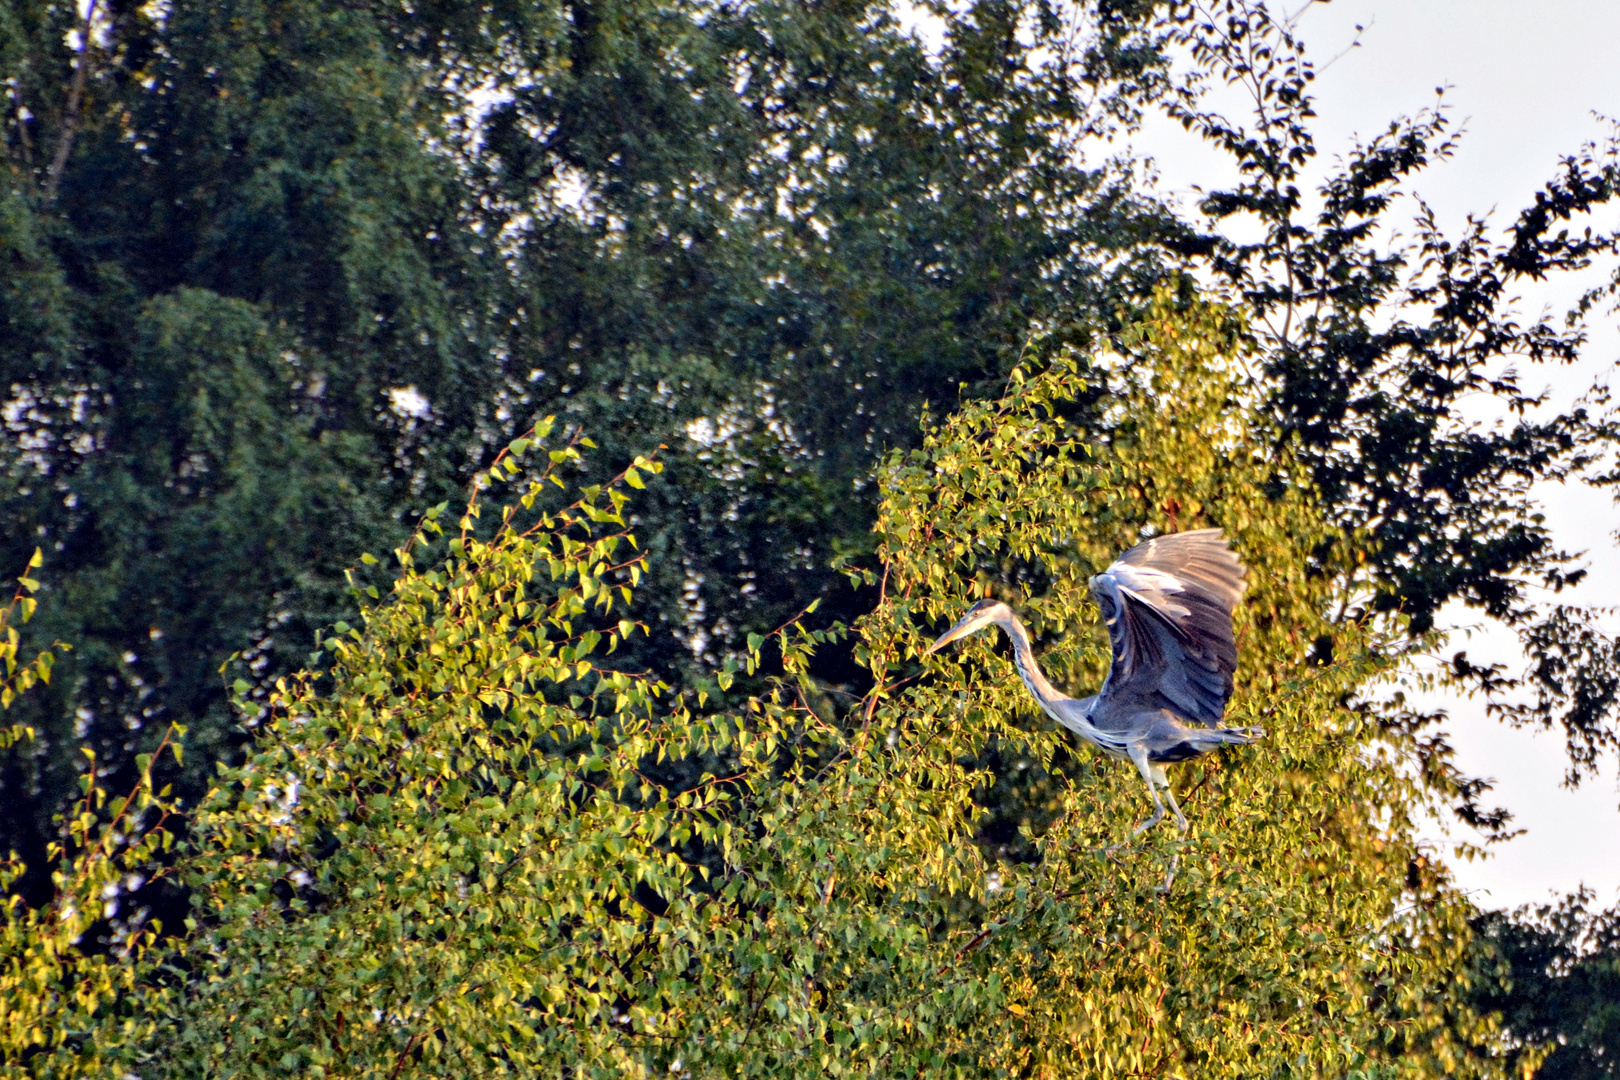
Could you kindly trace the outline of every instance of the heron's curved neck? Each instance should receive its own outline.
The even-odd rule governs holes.
[[[1070,699],[1056,690],[1041,671],[1034,656],[1028,632],[1014,614],[1009,613],[1005,618],[997,620],[1012,641],[1016,667],[1025,685],[1042,706]]]

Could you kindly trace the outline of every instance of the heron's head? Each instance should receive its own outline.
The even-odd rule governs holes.
[[[989,626],[996,625],[1011,617],[1012,611],[1005,603],[992,599],[984,599],[974,604],[959,621],[925,650],[923,656],[932,654],[947,644],[975,633]]]

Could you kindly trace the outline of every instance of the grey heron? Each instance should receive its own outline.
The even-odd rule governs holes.
[[[1100,693],[1077,700],[1058,692],[1043,675],[1034,657],[1028,633],[1012,609],[998,600],[981,600],[923,653],[928,656],[947,644],[991,626],[1001,626],[1012,642],[1017,673],[1043,710],[1061,725],[1111,756],[1133,762],[1147,784],[1156,812],[1132,831],[1132,838],[1159,823],[1165,815],[1164,792],[1182,834],[1189,828],[1171,788],[1163,766],[1203,755],[1225,746],[1248,744],[1265,734],[1261,727],[1222,728],[1224,709],[1231,696],[1237,655],[1231,616],[1243,592],[1246,570],[1217,528],[1160,536],[1134,546],[1089,582],[1109,632],[1112,664]]]

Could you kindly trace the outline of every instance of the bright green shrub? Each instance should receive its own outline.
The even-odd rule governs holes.
[[[970,984],[998,983],[1007,1005],[961,1030],[959,1055],[989,1070],[1043,1076],[1489,1073],[1493,1028],[1459,1005],[1469,944],[1466,906],[1417,847],[1413,818],[1429,798],[1400,739],[1348,704],[1396,650],[1373,626],[1328,621],[1354,600],[1354,545],[1326,529],[1269,431],[1255,422],[1228,318],[1215,306],[1176,312],[1164,296],[1120,345],[1121,355],[1088,361],[1060,354],[1040,374],[1019,373],[1003,401],[965,406],[916,452],[890,460],[881,521],[887,601],[864,631],[878,669],[902,676],[919,649],[980,595],[995,593],[1023,613],[1052,681],[1080,696],[1100,687],[1109,652],[1085,582],[1149,529],[1223,527],[1250,568],[1248,595],[1237,616],[1241,657],[1230,723],[1265,725],[1265,742],[1170,769],[1193,830],[1184,844],[1169,827],[1150,832],[1117,867],[1098,854],[1151,809],[1136,770],[1083,749],[1073,782],[1058,785],[1059,819],[1040,841],[1040,866],[999,871],[1002,887],[983,897],[982,921],[955,930],[985,954],[957,977]],[[970,790],[977,778],[961,769],[988,738],[1049,770],[1071,740],[1030,701],[999,641],[986,634],[939,661],[876,714],[886,743],[855,755],[863,774],[883,759],[917,791]],[[1100,412],[1106,440],[1086,446],[1069,417],[1087,400]],[[1168,897],[1153,891],[1178,851],[1181,870]]]

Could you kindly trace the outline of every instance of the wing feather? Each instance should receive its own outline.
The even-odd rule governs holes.
[[[1209,726],[1218,726],[1232,692],[1237,656],[1231,616],[1243,592],[1246,569],[1227,544],[1220,529],[1206,529],[1153,538],[1130,549],[1092,581],[1092,589],[1102,607],[1113,654],[1111,669],[1099,698],[1158,699],[1188,719]]]

